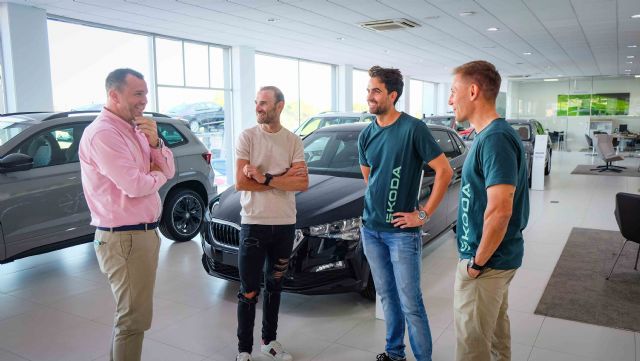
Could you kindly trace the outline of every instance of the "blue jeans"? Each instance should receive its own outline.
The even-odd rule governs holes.
[[[402,359],[406,358],[404,341],[405,321],[408,327],[410,344],[417,361],[431,361],[432,353],[432,341],[429,324],[421,293],[420,282],[422,243],[420,232],[380,232],[362,227],[361,232],[364,251],[370,266],[375,284],[377,294],[381,297],[387,330],[385,351],[392,359]]]

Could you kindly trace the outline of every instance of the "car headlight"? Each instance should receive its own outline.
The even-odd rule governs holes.
[[[334,238],[346,240],[359,240],[360,236],[361,217],[346,219],[324,224],[309,226],[308,232],[310,236],[328,238]]]

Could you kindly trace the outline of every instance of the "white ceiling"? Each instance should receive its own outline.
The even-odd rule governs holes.
[[[129,29],[231,46],[238,45],[253,47],[256,51],[283,55],[335,64],[350,64],[357,68],[366,69],[375,64],[396,67],[410,77],[432,81],[449,81],[451,68],[470,60],[485,59],[495,64],[503,76],[528,75],[533,78],[575,76],[640,74],[640,19],[632,19],[631,15],[640,13],[640,0],[21,0],[11,1],[41,8],[53,15]],[[358,27],[359,22],[403,17],[421,24],[417,29],[374,32]],[[468,11],[475,12],[470,17],[459,14]],[[497,32],[486,31],[490,27],[500,28]]]

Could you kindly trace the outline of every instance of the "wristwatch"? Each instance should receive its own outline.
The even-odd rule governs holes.
[[[473,256],[468,262],[467,267],[481,272],[481,273],[485,270],[486,266],[486,265],[481,266],[476,263],[475,264],[475,259]]]
[[[273,177],[273,175],[269,173],[266,173],[264,174],[265,178],[265,182],[264,180],[263,184],[268,186]]]
[[[426,211],[420,209],[418,212],[418,216],[419,220],[424,221],[426,223],[430,218]]]

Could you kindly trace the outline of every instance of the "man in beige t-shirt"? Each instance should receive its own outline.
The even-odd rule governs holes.
[[[289,361],[293,359],[276,339],[278,316],[283,278],[287,270],[295,236],[296,211],[295,192],[307,190],[308,176],[304,158],[303,147],[300,138],[282,126],[280,122],[280,115],[284,107],[284,96],[277,87],[267,86],[261,88],[256,97],[257,125],[242,132],[239,137],[236,152],[236,190],[241,191],[241,223],[239,257],[239,269],[241,288],[238,294],[238,350],[237,361],[250,361],[253,342],[253,331],[257,298],[260,291],[260,273],[265,269],[265,289],[263,298],[262,353],[274,360]]]

